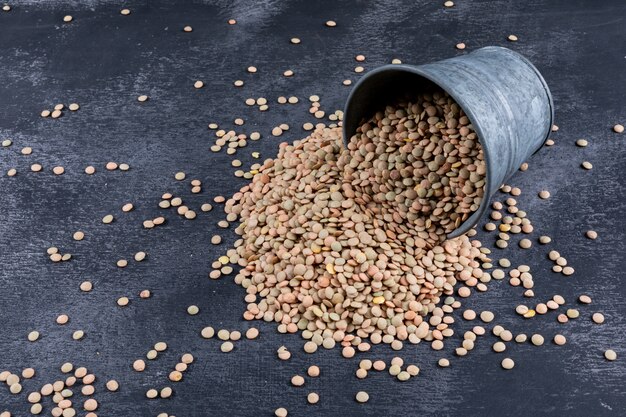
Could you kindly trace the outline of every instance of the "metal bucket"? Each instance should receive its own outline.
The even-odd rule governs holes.
[[[425,92],[436,88],[445,90],[461,107],[471,122],[483,149],[486,167],[486,189],[480,207],[463,223],[447,237],[451,238],[464,234],[476,224],[488,207],[490,198],[530,156],[542,146],[550,133],[554,116],[553,100],[547,84],[539,72],[525,57],[507,48],[491,46],[476,50],[468,54],[424,65],[387,65],[371,71],[356,84],[349,97],[344,111],[343,136],[346,146],[362,121],[371,117],[377,111],[395,99]]]

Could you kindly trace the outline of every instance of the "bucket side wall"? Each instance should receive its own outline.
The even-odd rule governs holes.
[[[489,190],[487,197],[493,194],[546,140],[552,124],[552,105],[550,93],[537,70],[522,56],[505,48],[497,47],[486,47],[478,50],[470,54],[420,66],[420,70],[426,73],[455,98],[471,120],[485,151],[488,174]]]

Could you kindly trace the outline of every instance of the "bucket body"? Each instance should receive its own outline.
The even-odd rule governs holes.
[[[371,71],[356,84],[349,97],[344,112],[344,143],[348,143],[362,121],[368,119],[382,107],[401,97],[409,97],[436,88],[446,91],[458,104],[469,118],[483,149],[486,168],[486,180],[484,198],[479,208],[448,237],[456,237],[470,230],[479,220],[487,209],[490,198],[530,156],[542,146],[550,133],[554,117],[553,100],[547,84],[537,69],[523,56],[507,48],[490,46],[476,50],[468,54],[424,65],[387,65]]]

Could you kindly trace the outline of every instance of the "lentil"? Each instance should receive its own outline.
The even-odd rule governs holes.
[[[504,358],[501,363],[502,368],[509,370],[513,368],[515,364],[513,360],[510,358]]]
[[[356,401],[360,403],[364,403],[368,402],[369,398],[369,394],[367,392],[363,391],[359,391],[356,395]]]
[[[592,321],[597,324],[600,324],[604,323],[605,319],[603,314],[599,313],[594,313],[592,316]]]
[[[300,387],[300,386],[304,385],[305,381],[303,377],[299,375],[296,375],[291,378],[291,384],[294,386]]]
[[[531,337],[531,341],[533,345],[538,346],[539,346],[543,345],[544,341],[544,339],[542,335],[538,334],[533,334]]]
[[[114,392],[118,390],[119,389],[119,385],[117,381],[115,380],[110,380],[106,382],[106,387],[109,391]]]

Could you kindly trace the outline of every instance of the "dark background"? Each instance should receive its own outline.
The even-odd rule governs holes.
[[[622,1],[458,1],[453,9],[444,9],[442,1],[220,1],[208,2],[14,2],[12,12],[0,14],[0,139],[11,138],[14,146],[0,149],[0,369],[18,373],[29,365],[38,371],[17,397],[0,385],[0,407],[18,416],[29,415],[26,394],[62,377],[58,367],[66,360],[95,372],[99,416],[155,416],[162,411],[177,416],[270,416],[277,407],[287,407],[290,416],[424,416],[548,415],[553,416],[626,416],[625,243],[624,136],[611,132],[613,124],[626,122],[626,3]],[[514,332],[543,333],[547,343],[541,347],[509,343],[505,354],[492,353],[493,336],[482,337],[467,358],[455,358],[452,352],[463,332],[476,324],[458,320],[454,336],[443,352],[432,351],[426,343],[395,353],[380,345],[347,361],[337,349],[305,355],[299,335],[278,335],[273,324],[243,322],[244,292],[230,277],[209,281],[210,265],[237,237],[215,226],[225,216],[217,204],[211,213],[199,213],[199,205],[218,195],[229,196],[246,182],[233,176],[232,159],[239,158],[249,167],[252,150],[273,158],[280,142],[304,138],[303,122],[317,122],[308,112],[308,96],[317,93],[327,114],[342,108],[350,88],[340,84],[346,77],[356,82],[354,55],[365,54],[367,71],[397,58],[414,65],[457,55],[487,45],[505,45],[525,55],[539,68],[551,88],[556,106],[556,146],[538,151],[526,173],[517,173],[509,182],[524,191],[518,200],[535,225],[533,249],[521,251],[515,243],[494,253],[494,262],[501,257],[532,266],[537,303],[561,293],[570,308],[580,308],[581,318],[559,325],[554,312],[525,322],[514,314],[518,303],[534,303],[504,281],[490,283],[489,291],[466,300],[467,308],[495,311],[496,321]],[[358,381],[354,375],[359,359],[391,358],[398,355],[422,368],[420,376],[402,384],[383,371]],[[215,139],[207,124],[214,121],[228,131],[237,116],[247,121],[237,132],[261,131],[263,137],[232,156],[208,151]],[[199,330],[206,325],[234,330],[260,327],[259,340],[238,342],[232,354],[221,354],[218,341],[200,339]],[[175,193],[200,214],[191,222],[156,206],[163,192]],[[158,341],[166,341],[170,348],[140,374],[130,367]],[[577,270],[571,278],[550,272],[549,249],[559,250]],[[178,384],[166,378],[184,352],[192,352],[197,359]],[[56,120],[40,118],[39,113],[59,103],[79,102],[81,109]],[[298,389],[289,385],[292,374],[304,374],[311,363],[321,366],[321,376]],[[53,265],[44,253],[52,244],[75,256],[72,261]],[[173,386],[176,394],[170,399],[146,400],[146,389]],[[114,263],[142,249],[149,259],[120,270]],[[267,97],[270,111],[260,112],[243,104],[247,97]],[[152,230],[142,229],[142,220],[165,214],[169,223]],[[105,172],[107,161],[130,163],[129,172]],[[279,361],[274,351],[284,344],[294,353],[290,362]],[[281,139],[268,134],[280,122],[292,127]],[[117,394],[105,391],[104,381],[115,377],[122,386]],[[203,193],[192,196],[188,179],[202,179]],[[589,317],[595,310],[605,313],[606,324],[594,326]],[[360,389],[370,392],[369,404],[357,404],[353,398]],[[556,332],[566,335],[569,344],[560,348],[550,341]],[[278,105],[279,95],[300,97],[298,105]],[[80,293],[78,285],[87,278],[95,284],[91,294]],[[499,368],[504,354],[516,361],[512,372]],[[584,292],[594,298],[591,306],[579,306],[575,299]],[[603,352],[610,347],[618,352],[617,362],[604,361]],[[114,301],[123,294],[132,298],[129,307],[119,308]],[[220,232],[225,240],[219,248],[210,244],[210,235]],[[306,393],[319,392],[319,405],[306,405]],[[78,343],[70,338],[74,329],[86,330],[86,338]],[[553,237],[553,243],[542,247],[535,242],[542,233]],[[26,335],[36,328],[43,336],[35,343],[27,342]],[[193,318],[185,313],[189,304],[199,305],[201,313]],[[53,322],[61,312],[71,316],[66,327]],[[151,300],[140,300],[137,295],[142,288],[154,291]],[[451,358],[451,368],[437,369],[439,357]],[[101,224],[101,218],[110,212],[117,217],[112,225]],[[44,172],[35,174],[28,169],[35,161],[44,165]],[[549,200],[539,200],[536,193],[545,188],[553,194]],[[87,233],[82,243],[71,240],[76,229]],[[600,233],[596,242],[583,237],[590,228]],[[581,137],[589,140],[588,148],[577,148],[573,142]],[[188,173],[184,183],[172,179],[177,170]],[[63,176],[51,175],[55,164],[67,168]],[[136,204],[133,213],[120,212],[125,202]],[[88,164],[99,170],[93,177],[82,173]],[[595,165],[591,172],[579,168],[584,159]],[[24,145],[34,148],[30,157],[18,153]],[[16,178],[4,175],[11,166],[19,169]],[[477,236],[492,248],[494,236]],[[458,41],[468,44],[465,52],[453,48]],[[281,76],[287,68],[296,71],[292,79]],[[192,88],[198,78],[206,83],[202,90]],[[331,18],[339,23],[334,29],[323,26]],[[137,95],[150,95],[147,103],[137,103]],[[519,36],[517,44],[505,40],[510,33]],[[232,87],[237,78],[247,82],[243,88]],[[120,16],[121,7],[131,8],[131,16]],[[69,25],[61,22],[67,13],[75,18]],[[245,72],[250,64],[259,68],[255,75]],[[289,44],[290,37],[300,37],[301,45]],[[184,25],[192,25],[193,33],[182,33]],[[50,399],[46,399],[45,414],[49,415]]]

